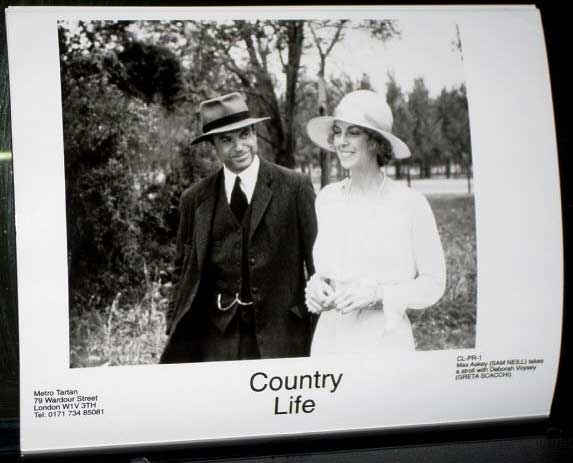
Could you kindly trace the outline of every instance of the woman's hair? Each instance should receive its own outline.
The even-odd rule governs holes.
[[[393,153],[392,146],[388,140],[383,136],[377,132],[373,130],[367,128],[363,128],[368,136],[368,147],[370,152],[376,155],[376,160],[379,166],[382,167],[388,165],[392,161],[393,157]]]
[[[384,136],[373,130],[362,126],[358,126],[368,135],[368,146],[369,152],[375,155],[376,157],[377,164],[381,167],[388,165],[393,159],[393,151],[390,143]],[[333,139],[334,141],[334,133],[332,127],[326,141],[330,144],[328,145],[334,146]]]

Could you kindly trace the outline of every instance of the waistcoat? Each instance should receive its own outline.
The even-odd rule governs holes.
[[[224,182],[221,181],[217,197],[212,226],[211,245],[207,255],[205,268],[208,291],[215,296],[221,294],[221,304],[224,306],[230,303],[238,292],[242,301],[251,301],[250,274],[248,259],[249,253],[249,238],[251,211],[251,205],[247,208],[241,224],[237,219],[232,211],[225,195]]]

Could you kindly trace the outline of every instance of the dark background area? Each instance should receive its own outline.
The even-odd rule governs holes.
[[[550,418],[539,422],[523,422],[501,423],[493,425],[421,429],[391,433],[376,433],[319,438],[264,442],[257,445],[242,444],[200,449],[186,449],[129,453],[105,456],[108,461],[176,461],[246,458],[267,461],[377,461],[384,458],[402,462],[426,461],[431,462],[475,461],[569,462],[573,460],[572,418],[573,408],[571,372],[572,358],[570,291],[567,287],[570,273],[571,247],[567,241],[572,226],[571,151],[570,85],[573,80],[568,65],[570,54],[570,34],[566,31],[569,21],[565,9],[558,2],[538,1],[544,26],[551,76],[561,174],[564,237],[565,282],[563,340],[559,374],[555,397]],[[12,172],[11,159],[0,160],[0,437],[0,458],[15,459],[18,453],[18,353],[16,270]],[[8,74],[5,28],[4,7],[8,5],[79,5],[72,1],[1,1],[0,26],[0,151],[11,151]],[[81,5],[157,6],[159,2],[145,1],[133,2],[89,1]],[[55,457],[54,461],[77,461],[77,457]],[[161,6],[175,5],[182,6],[191,2],[162,2]],[[85,461],[101,461],[101,456],[84,457]],[[266,3],[248,2],[253,5]]]

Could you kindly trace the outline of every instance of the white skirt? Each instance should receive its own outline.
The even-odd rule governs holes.
[[[377,351],[398,350],[415,350],[415,345],[411,325],[406,314],[394,320],[390,320],[385,315],[383,310],[375,309],[363,309],[344,314],[334,310],[321,313],[312,342],[311,356],[316,356],[336,354],[369,353]]]

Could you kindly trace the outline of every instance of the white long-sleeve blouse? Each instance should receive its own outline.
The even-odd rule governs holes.
[[[414,349],[414,343],[410,324],[405,313],[406,308],[421,309],[435,304],[444,292],[446,280],[446,268],[444,255],[433,213],[427,200],[423,195],[385,176],[379,190],[367,197],[349,196],[350,179],[326,186],[317,196],[316,207],[318,222],[318,234],[313,253],[317,273],[331,280],[335,288],[342,286],[349,281],[359,281],[382,286],[383,303],[371,309],[364,309],[345,315],[333,310],[321,314],[313,342],[312,355],[341,351],[360,351],[361,347],[387,349],[395,348]]]

